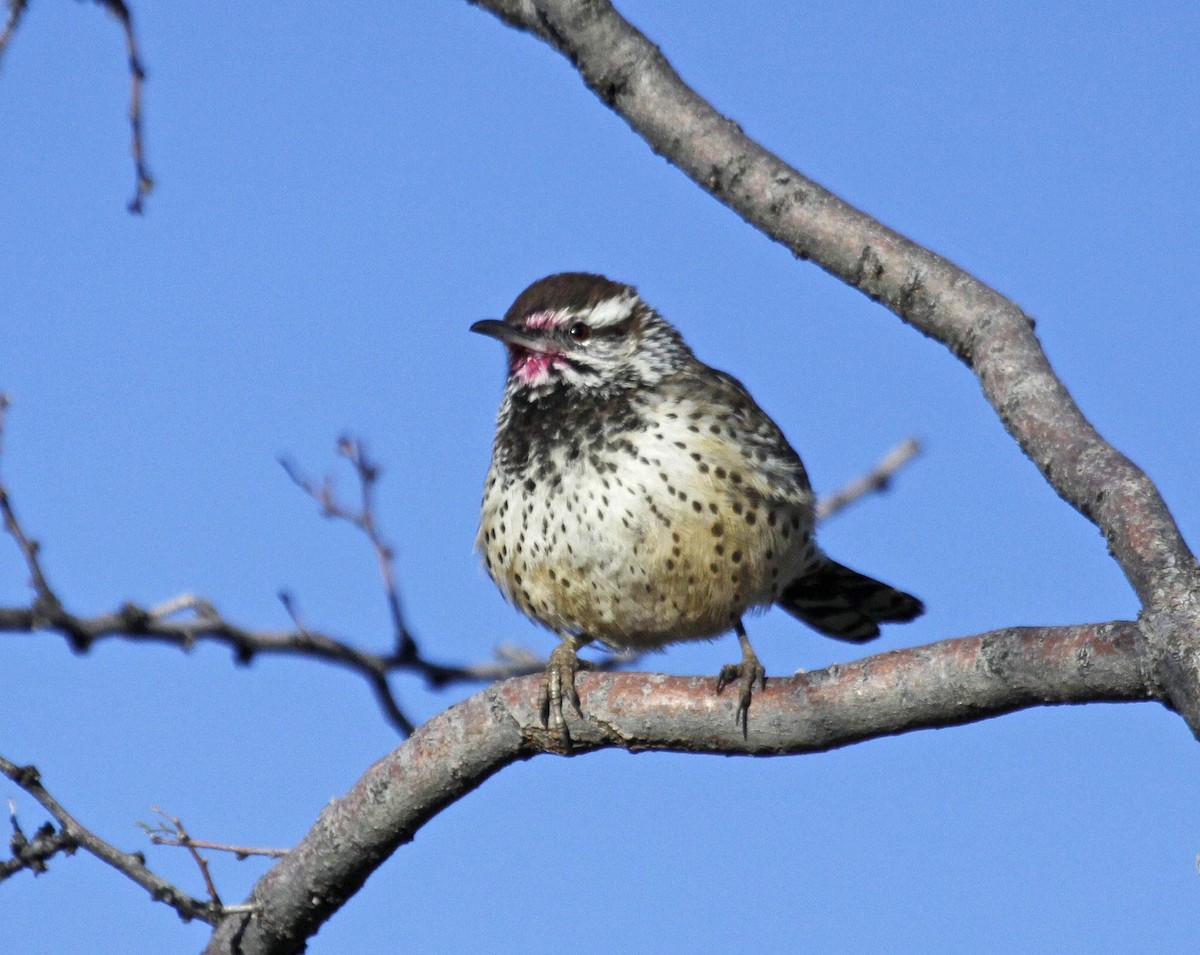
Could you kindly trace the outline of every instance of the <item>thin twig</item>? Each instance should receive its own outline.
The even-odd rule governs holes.
[[[384,587],[396,643],[396,656],[400,659],[414,659],[419,655],[416,642],[405,620],[394,571],[395,550],[386,540],[379,529],[375,505],[375,489],[383,470],[372,460],[363,441],[344,435],[337,440],[336,451],[354,467],[359,484],[361,504],[356,510],[338,500],[332,475],[326,475],[320,485],[302,474],[294,463],[286,458],[280,458],[280,463],[291,480],[318,504],[324,517],[348,522],[366,535],[375,552]]]
[[[57,600],[50,587],[41,566],[39,555],[40,544],[26,535],[13,510],[10,496],[5,485],[0,482],[0,513],[3,517],[5,531],[15,540],[24,558],[30,574],[29,584],[35,592],[36,598],[39,602],[53,602]]]
[[[129,118],[131,129],[131,150],[135,167],[135,193],[126,208],[132,213],[141,215],[145,198],[153,191],[154,181],[148,170],[145,158],[142,105],[144,83],[146,76],[140,54],[130,11],[124,0],[95,0],[118,20],[124,32],[130,76],[130,93]]]
[[[372,665],[360,670],[374,691],[379,705],[390,722],[405,735],[410,735],[416,726],[401,709],[386,678],[389,671],[411,666],[413,659],[403,660],[396,656],[384,657],[363,652],[360,656],[374,661]],[[280,600],[296,628],[297,639],[316,645],[321,642],[340,643],[322,635],[313,635],[300,618],[298,606],[294,597],[289,591],[284,590],[279,593]],[[340,644],[350,650],[349,645]]]
[[[278,597],[285,610],[295,626],[297,634],[303,637],[309,636],[309,631],[307,627],[303,622],[300,615],[298,605],[294,596],[290,591],[282,590],[278,592]]]
[[[173,841],[169,844],[185,847],[200,871],[211,901],[217,906],[223,906],[210,872],[208,861],[198,851],[199,846],[185,829],[179,818],[168,814],[158,806],[151,806],[152,811],[156,813],[164,820],[170,824],[170,828],[161,825],[153,826],[143,822],[137,824],[146,831],[153,843],[162,844],[162,834],[166,833]]]
[[[59,603],[50,586],[41,566],[39,555],[40,544],[26,534],[16,516],[6,484],[0,473],[0,514],[3,518],[4,529],[15,541],[24,558],[30,574],[30,585],[34,590],[37,603],[46,604],[48,608]],[[7,412],[11,404],[11,400],[7,394],[0,394],[0,453],[3,449],[2,444]]]
[[[255,856],[278,858],[285,856],[289,850],[281,849],[241,846],[214,842],[190,838],[186,842],[180,838],[151,834],[150,839],[153,844],[167,846],[193,846],[197,848],[230,853],[240,860]]]
[[[894,448],[867,473],[836,492],[820,500],[816,508],[816,520],[820,522],[828,519],[852,504],[871,494],[880,493],[889,489],[891,482],[897,473],[921,452],[921,443],[915,438],[909,438]]]

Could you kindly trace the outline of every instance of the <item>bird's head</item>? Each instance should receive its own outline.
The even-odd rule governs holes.
[[[636,288],[590,273],[559,273],[536,281],[518,296],[502,320],[483,320],[471,325],[471,331],[493,337],[506,345],[509,361],[509,389],[535,397],[564,387],[599,392],[652,385],[687,361],[692,354],[677,331],[639,298]]]

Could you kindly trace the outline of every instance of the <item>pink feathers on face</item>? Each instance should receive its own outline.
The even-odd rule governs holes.
[[[565,364],[561,356],[555,353],[546,353],[517,348],[513,356],[511,373],[526,385],[540,385],[550,378],[551,369]]]
[[[560,353],[552,351],[547,352],[537,351],[518,346],[513,349],[511,373],[526,385],[539,385],[550,379],[552,370],[565,364]],[[563,324],[566,317],[562,312],[553,310],[534,311],[521,322],[527,330],[541,330],[554,328]]]
[[[524,326],[528,329],[539,329],[552,328],[563,324],[565,317],[562,312],[552,311],[541,311],[530,314],[524,321]]]

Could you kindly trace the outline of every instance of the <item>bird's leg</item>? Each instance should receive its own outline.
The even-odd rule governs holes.
[[[578,658],[577,651],[591,641],[587,637],[568,635],[563,637],[563,642],[552,651],[539,691],[538,704],[542,727],[550,728],[552,722],[565,742],[569,742],[569,735],[562,711],[562,702],[565,697],[578,714],[582,716],[579,699],[574,683],[576,671],[592,669],[594,664]]]
[[[742,661],[738,664],[729,664],[722,667],[717,679],[717,691],[718,695],[728,684],[738,681],[740,693],[738,705],[735,715],[735,724],[740,722],[745,735],[747,731],[748,710],[751,702],[753,686],[757,682],[760,688],[765,688],[765,671],[752,648],[741,620],[736,619],[734,625],[742,651]]]

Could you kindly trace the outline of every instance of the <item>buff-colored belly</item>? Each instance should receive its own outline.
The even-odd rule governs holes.
[[[584,464],[566,473],[552,488],[492,485],[485,499],[479,544],[492,576],[510,600],[533,619],[558,632],[582,634],[617,647],[656,647],[674,641],[712,637],[726,631],[746,611],[770,605],[813,557],[807,503],[767,497],[745,480],[730,481],[734,468],[710,466],[700,474],[692,458],[660,452],[655,456],[644,455],[615,472]]]

